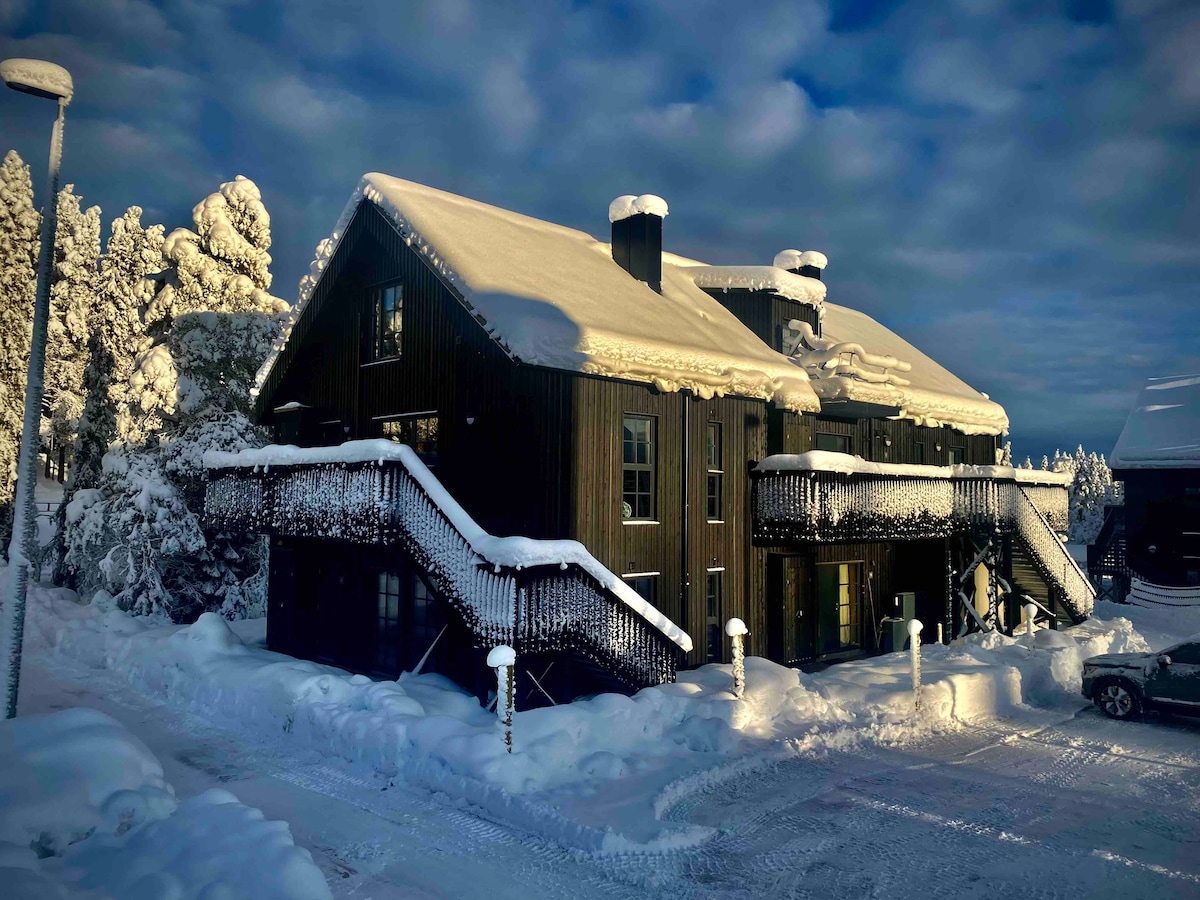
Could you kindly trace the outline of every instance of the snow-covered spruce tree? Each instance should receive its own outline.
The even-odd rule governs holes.
[[[176,229],[163,242],[166,278],[142,314],[148,340],[131,376],[117,423],[125,446],[106,455],[101,497],[85,498],[68,515],[77,516],[81,532],[103,542],[115,535],[119,542],[105,551],[103,569],[122,606],[138,613],[166,614],[177,620],[189,620],[205,609],[216,609],[230,619],[256,613],[262,608],[265,557],[261,540],[229,535],[204,536],[200,528],[204,488],[202,455],[208,449],[236,450],[265,443],[265,435],[251,422],[249,389],[254,375],[274,340],[288,305],[270,294],[269,218],[254,183],[240,176],[201,202],[192,210],[196,230]]]
[[[107,583],[97,564],[116,542],[115,532],[108,534],[108,544],[101,542],[95,529],[86,533],[67,517],[67,510],[80,511],[70,503],[80,491],[96,491],[101,485],[103,458],[111,443],[122,438],[117,421],[126,401],[129,378],[133,373],[146,336],[141,314],[155,294],[156,283],[149,277],[163,270],[163,226],[141,227],[141,208],[132,207],[114,221],[98,273],[95,296],[89,318],[90,336],[87,347],[87,361],[82,378],[85,400],[79,424],[71,469],[58,522],[54,574],[54,582],[73,586],[86,597]]]
[[[15,151],[9,151],[0,165],[0,554],[7,549],[11,535],[17,460],[23,423],[25,387],[31,336],[39,237],[40,215],[34,206],[34,197],[30,171]]]
[[[1071,487],[1069,514],[1070,521],[1069,537],[1072,542],[1090,544],[1095,540],[1103,524],[1105,504],[1113,502],[1114,484],[1111,471],[1104,457],[1093,452],[1085,456],[1081,446],[1076,453],[1076,473]]]
[[[96,303],[100,249],[100,208],[95,206],[81,212],[80,198],[74,194],[72,184],[59,193],[54,260],[54,279],[51,290],[45,377],[45,409],[49,412],[43,422],[43,430],[58,446],[72,446],[84,405],[84,372],[87,366],[90,319]]]

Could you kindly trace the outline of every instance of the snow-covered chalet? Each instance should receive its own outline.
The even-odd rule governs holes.
[[[1200,600],[1200,374],[1149,378],[1141,390],[1112,453],[1110,462],[1115,479],[1123,483],[1123,504],[1106,507],[1104,524],[1095,542],[1088,549],[1088,569],[1094,583],[1119,601],[1130,595],[1139,602],[1171,606],[1196,605]]]
[[[628,690],[672,679],[677,667],[728,660],[727,619],[741,617],[749,628],[747,652],[790,664],[819,664],[900,648],[905,618],[921,617],[929,640],[969,630],[1016,628],[1028,602],[1053,623],[1088,613],[1093,589],[1058,540],[1067,515],[1064,477],[996,465],[1008,421],[1003,409],[869,316],[827,301],[821,253],[784,251],[770,265],[712,266],[663,251],[666,202],[652,195],[619,197],[608,210],[611,241],[394,177],[365,175],[304,282],[285,338],[259,375],[257,416],[276,430],[277,446],[210,457],[206,512],[211,528],[266,534],[270,540],[268,643],[275,649],[364,672],[439,671],[482,693],[492,680],[484,662],[488,648],[507,643],[518,651],[519,705],[542,704],[604,689]]]

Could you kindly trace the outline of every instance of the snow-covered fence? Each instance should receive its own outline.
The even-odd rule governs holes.
[[[633,689],[673,680],[681,652],[691,648],[688,637],[639,598],[622,595],[623,584],[572,542],[543,542],[491,537],[470,519],[408,448],[380,442],[355,442],[361,445],[300,451],[295,448],[269,448],[237,454],[210,454],[205,510],[207,525],[212,529],[290,537],[319,537],[363,544],[403,547],[428,574],[433,589],[457,609],[481,646],[510,645],[523,655],[571,648],[596,663]]]

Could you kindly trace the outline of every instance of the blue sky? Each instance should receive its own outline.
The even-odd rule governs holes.
[[[64,176],[110,220],[134,203],[169,228],[190,223],[190,208],[222,181],[242,173],[258,182],[273,220],[275,293],[292,301],[298,279],[362,173],[376,169],[604,235],[608,201],[618,194],[654,192],[670,201],[666,249],[718,263],[765,264],[787,246],[826,252],[831,301],[862,308],[1007,407],[1016,453],[1038,456],[1059,446],[1110,451],[1140,383],[1146,376],[1200,369],[1200,4],[1145,1],[1037,3],[966,0],[945,3],[699,2],[640,0],[617,3],[330,0],[0,0],[0,56],[40,56],[70,67],[78,87],[68,120]],[[16,146],[42,184],[51,107],[7,90],[0,94],[0,150]]]

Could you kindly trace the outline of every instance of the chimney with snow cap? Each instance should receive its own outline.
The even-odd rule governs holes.
[[[782,251],[775,256],[773,265],[797,274],[821,280],[821,272],[828,264],[828,258],[823,254],[814,250],[801,251],[789,249]]]
[[[646,283],[655,291],[661,293],[662,267],[662,222],[668,212],[667,202],[657,195],[645,194],[640,196],[622,195],[611,202],[609,209],[609,219],[612,226],[612,252],[614,261],[635,278]]]

